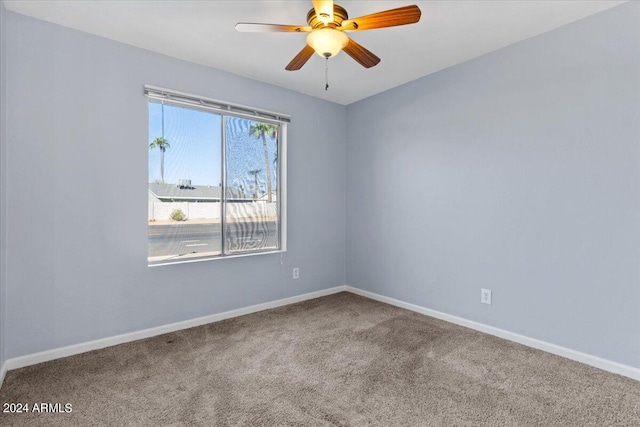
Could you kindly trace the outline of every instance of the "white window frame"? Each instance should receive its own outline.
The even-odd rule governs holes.
[[[279,243],[279,249],[224,255],[224,236],[225,198],[221,197],[221,253],[217,256],[206,256],[190,259],[168,260],[167,262],[147,263],[149,267],[154,267],[217,260],[282,253],[286,253],[287,247],[287,126],[290,121],[290,116],[279,113],[214,99],[154,86],[144,85],[144,93],[150,102],[161,102],[167,105],[171,105],[215,113],[223,116],[231,116],[279,125],[277,144],[278,150],[277,174],[278,178],[277,199]],[[225,193],[226,183],[226,173],[225,148],[226,135],[221,142],[223,155],[221,159],[222,177],[221,195]],[[222,120],[222,134],[225,132],[225,120]]]

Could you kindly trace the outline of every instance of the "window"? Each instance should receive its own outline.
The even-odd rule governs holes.
[[[148,264],[153,265],[280,251],[285,251],[285,223],[284,219],[285,185],[284,167],[287,117],[275,113],[259,112],[249,108],[147,86],[145,92],[149,98],[148,222]]]

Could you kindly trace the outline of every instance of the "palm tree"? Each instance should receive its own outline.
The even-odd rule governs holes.
[[[272,137],[276,138],[278,127],[275,125],[264,123],[256,123],[250,127],[249,134],[254,136],[257,139],[262,139],[265,162],[265,167],[267,178],[267,198],[268,202],[272,201],[271,172],[268,151],[266,139],[266,136]]]
[[[170,144],[165,138],[161,137],[156,137],[153,141],[149,146],[150,149],[158,148],[160,151],[160,161],[161,181],[164,185],[164,154],[167,149],[170,148]]]
[[[259,169],[253,169],[255,170],[250,170],[249,173],[250,174],[254,176],[254,183],[255,181],[254,190],[254,199],[257,199],[258,197],[258,177],[257,179],[258,174],[262,171]]]

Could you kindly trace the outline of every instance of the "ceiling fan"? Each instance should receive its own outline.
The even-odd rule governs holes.
[[[411,24],[418,22],[421,16],[421,12],[417,5],[407,6],[375,13],[350,20],[346,10],[331,0],[312,0],[313,8],[308,11],[307,18],[308,26],[301,26],[257,23],[238,23],[235,28],[241,32],[308,32],[307,44],[284,69],[291,71],[299,70],[310,58],[314,51],[319,55],[327,59],[336,55],[342,50],[365,68],[373,67],[380,62],[380,58],[347,36],[344,31],[360,31]]]

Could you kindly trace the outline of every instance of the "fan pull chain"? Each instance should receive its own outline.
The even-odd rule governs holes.
[[[328,76],[328,57],[326,57],[325,62],[325,91],[327,91],[329,87]]]

